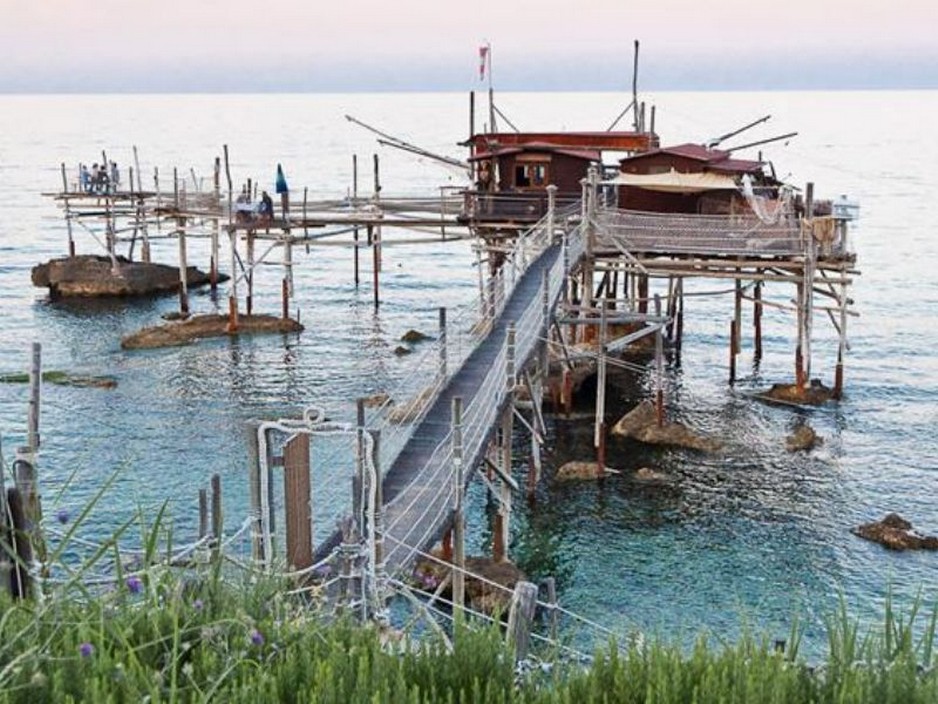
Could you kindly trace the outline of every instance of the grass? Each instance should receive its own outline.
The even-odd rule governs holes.
[[[702,635],[691,649],[659,640],[620,649],[612,645],[598,651],[588,665],[567,662],[518,670],[498,627],[463,626],[453,634],[451,646],[429,635],[416,643],[350,620],[325,618],[310,603],[287,594],[288,582],[224,572],[218,562],[184,570],[161,565],[159,544],[172,541],[161,509],[150,524],[141,517],[126,525],[80,566],[68,565],[61,559],[74,532],[109,486],[108,482],[50,550],[51,573],[60,579],[46,582],[40,598],[16,602],[0,593],[0,702],[217,702],[428,703],[705,704],[762,703],[913,704],[938,701],[938,679],[933,650],[938,612],[923,613],[921,599],[900,613],[888,598],[880,627],[864,630],[844,605],[827,619],[828,653],[823,662],[809,666],[799,656],[800,629],[794,625],[785,652],[778,652],[769,640],[745,634],[735,643],[715,644]],[[91,571],[126,563],[117,541],[133,523],[139,523],[143,551],[130,568],[112,569],[113,582],[92,588]]]

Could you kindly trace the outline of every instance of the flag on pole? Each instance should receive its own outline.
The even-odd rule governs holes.
[[[479,46],[480,68],[479,66],[480,81],[484,80],[485,74],[487,56],[490,48],[489,45]]]

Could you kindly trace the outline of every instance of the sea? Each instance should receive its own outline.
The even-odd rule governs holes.
[[[770,159],[778,177],[800,188],[813,181],[818,199],[846,195],[860,203],[861,218],[849,229],[859,271],[850,290],[858,316],[849,319],[844,400],[810,409],[765,405],[750,394],[793,377],[796,327],[792,313],[770,308],[764,316],[764,357],[754,361],[750,308],[746,305],[737,384],[728,385],[727,340],[733,304],[728,281],[689,281],[680,365],[670,358],[664,381],[668,415],[725,443],[714,455],[611,439],[607,464],[623,472],[600,483],[555,484],[549,478],[566,460],[594,458],[589,404],[569,418],[550,417],[545,455],[546,477],[532,503],[516,496],[510,554],[533,579],[555,576],[561,605],[617,633],[639,632],[687,642],[703,632],[720,641],[736,639],[745,630],[774,639],[786,639],[794,622],[803,630],[805,652],[823,653],[826,619],[842,604],[867,628],[881,619],[887,598],[907,610],[919,599],[930,609],[938,596],[938,556],[931,552],[892,552],[851,534],[854,527],[897,511],[925,533],[938,533],[938,253],[932,217],[938,185],[937,92],[668,92],[645,94],[663,143],[704,142],[768,114],[771,120],[728,143],[740,144],[796,131],[796,137],[739,151],[737,157]],[[76,535],[94,545],[137,514],[153,519],[164,506],[179,544],[194,538],[199,494],[215,472],[223,479],[226,529],[234,532],[247,516],[247,420],[296,417],[315,405],[339,422],[354,420],[354,399],[391,388],[413,370],[419,356],[394,354],[409,328],[435,334],[440,305],[455,309],[477,297],[478,275],[470,242],[388,232],[385,238],[380,308],[374,309],[369,256],[362,257],[362,283],[354,283],[352,250],[347,247],[296,247],[296,307],[306,330],[300,334],[221,339],[161,350],[124,351],[119,340],[178,308],[177,296],[88,303],[54,302],[29,280],[32,266],[67,253],[66,223],[50,194],[61,189],[61,164],[73,182],[79,165],[114,159],[126,176],[136,149],[146,188],[157,168],[166,187],[175,167],[189,190],[210,189],[213,163],[227,145],[235,185],[250,179],[272,191],[278,163],[282,165],[295,203],[305,188],[309,200],[345,197],[353,187],[353,155],[357,155],[360,193],[372,192],[374,155],[379,155],[382,195],[435,197],[466,182],[461,170],[378,144],[374,135],[344,119],[347,114],[433,152],[460,158],[469,132],[469,93],[146,95],[0,95],[0,181],[6,185],[0,220],[0,374],[27,371],[32,342],[42,343],[43,369],[114,377],[116,389],[42,386],[39,473],[44,512],[51,531],[91,506]],[[625,93],[496,93],[497,106],[514,124],[527,131],[605,130],[630,99]],[[0,440],[7,469],[26,432],[27,385],[0,383]],[[639,357],[638,367],[611,375],[609,422],[654,392],[653,361]],[[812,374],[832,386],[838,337],[824,312],[816,313]],[[339,461],[323,460],[313,474],[314,514],[336,514]],[[255,311],[279,313],[281,268],[276,259],[256,276]],[[480,553],[491,540],[485,491],[474,487],[469,510],[471,547]],[[801,422],[808,422],[824,440],[812,452],[786,452],[785,437]],[[227,310],[224,286],[215,300],[206,288],[191,292],[191,307],[197,313]],[[632,471],[647,466],[672,475],[671,484],[652,488],[630,480]],[[188,262],[208,268],[208,240],[191,239]],[[153,260],[176,264],[175,241],[154,241]],[[77,251],[101,254],[100,242],[76,226]],[[527,472],[527,438],[518,430],[515,471]],[[794,290],[770,283],[764,295],[780,303],[790,303]],[[120,539],[133,543],[142,530],[132,526]]]

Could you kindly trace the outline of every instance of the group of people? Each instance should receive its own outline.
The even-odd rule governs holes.
[[[270,222],[273,218],[274,212],[272,199],[266,190],[262,191],[261,198],[257,204],[251,203],[251,194],[245,185],[235,202],[236,217],[239,222],[245,223],[250,222],[256,219],[262,222]]]
[[[85,193],[104,194],[117,192],[120,182],[120,173],[116,162],[111,161],[109,167],[105,163],[100,164],[94,163],[90,170],[85,164],[79,164],[79,183],[81,191]]]

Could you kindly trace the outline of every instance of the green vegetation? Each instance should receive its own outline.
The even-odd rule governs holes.
[[[826,663],[813,670],[797,660],[797,645],[786,654],[777,653],[769,644],[746,637],[733,646],[714,647],[702,638],[690,652],[661,643],[598,653],[590,666],[567,665],[517,678],[511,655],[504,647],[497,629],[464,628],[455,635],[452,653],[438,640],[428,639],[418,646],[383,636],[377,629],[343,621],[327,623],[312,608],[286,596],[275,582],[233,584],[210,572],[197,579],[167,575],[157,578],[124,574],[118,587],[108,592],[17,603],[0,601],[0,702],[118,701],[331,702],[568,702],[578,704],[609,702],[703,703],[708,702],[865,702],[907,704],[938,701],[938,676],[933,668],[934,612],[914,637],[916,612],[896,618],[888,605],[883,630],[863,636],[844,611],[829,621],[830,649]]]
[[[111,376],[86,376],[74,375],[67,372],[56,370],[42,371],[42,382],[65,386],[112,388],[117,387],[117,381]],[[28,373],[12,373],[0,375],[0,383],[18,383],[22,384],[29,383],[30,377]]]
[[[590,664],[566,662],[543,668],[535,666],[519,671],[498,627],[467,626],[456,630],[451,646],[428,635],[420,643],[349,620],[326,619],[312,602],[287,594],[293,584],[240,572],[223,574],[221,560],[186,568],[169,568],[160,563],[159,536],[172,543],[163,505],[149,525],[141,512],[77,566],[63,559],[75,532],[113,482],[114,475],[74,521],[62,511],[56,517],[66,530],[50,552],[51,574],[38,599],[15,602],[0,588],[0,702],[247,702],[397,703],[572,704],[838,703],[909,704],[938,702],[938,677],[933,650],[938,610],[924,617],[916,603],[908,613],[897,614],[887,599],[883,625],[868,632],[849,616],[845,605],[827,621],[828,653],[823,663],[810,667],[799,657],[800,629],[794,626],[784,653],[764,641],[745,634],[736,644],[715,645],[702,636],[691,649],[658,641],[621,650],[611,645],[597,653]],[[139,528],[143,551],[129,564],[117,541],[135,526]],[[106,569],[116,565],[112,582],[90,587],[92,570]]]

